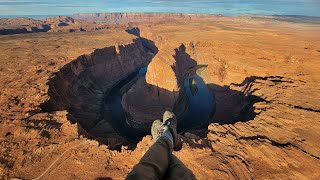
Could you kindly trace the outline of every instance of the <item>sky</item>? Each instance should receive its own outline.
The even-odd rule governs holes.
[[[115,12],[166,12],[189,13],[223,14],[227,15],[256,14],[265,15],[297,15],[320,16],[320,0],[0,0],[0,16],[11,16],[34,15],[71,15],[77,13]]]

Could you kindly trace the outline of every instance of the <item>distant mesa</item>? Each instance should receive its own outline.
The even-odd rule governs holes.
[[[137,23],[138,22],[162,22],[176,20],[213,20],[217,18],[224,17],[223,15],[205,14],[193,14],[173,13],[86,13],[82,14],[77,14],[73,15],[74,18],[79,19],[86,20],[116,24],[121,24],[133,22]]]
[[[77,20],[71,17],[65,16],[56,16],[58,17],[43,19],[45,20],[37,20],[30,18],[4,18],[0,19],[0,35],[20,34],[27,33],[50,32],[69,32],[88,31],[104,29],[108,29],[110,27],[105,24],[96,24],[95,22],[83,20]]]
[[[114,26],[129,26],[129,23],[152,23],[168,21],[173,21],[208,20],[213,20],[224,16],[218,15],[192,14],[170,13],[93,13],[91,14],[76,14],[71,17],[65,16],[59,16],[42,20],[37,20],[30,18],[0,18],[0,35],[19,34],[26,33],[49,32],[67,32],[90,31],[108,29]],[[139,32],[135,29],[133,33],[134,35],[138,35]]]

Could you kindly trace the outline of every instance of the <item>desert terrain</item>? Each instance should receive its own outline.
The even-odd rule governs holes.
[[[28,26],[35,24],[49,24],[50,29],[40,33],[22,32],[15,29],[20,20],[2,20],[12,29],[0,37],[0,179],[124,179],[130,170],[140,159],[152,144],[152,138],[148,130],[153,120],[160,117],[165,110],[173,110],[178,117],[183,146],[182,150],[174,153],[195,175],[198,179],[320,179],[320,173],[320,24],[318,20],[306,21],[287,18],[243,16],[236,17],[214,16],[194,16],[167,14],[145,14],[99,15],[76,15],[75,19],[66,17],[58,17],[44,21],[30,20]],[[211,106],[194,107],[193,102],[199,93],[207,93],[201,101]],[[143,20],[131,22],[138,17]],[[140,74],[143,67],[147,70]]]

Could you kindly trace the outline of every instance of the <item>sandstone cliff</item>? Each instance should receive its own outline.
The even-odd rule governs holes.
[[[106,97],[113,87],[117,85],[122,80],[141,67],[149,63],[155,52],[152,44],[145,39],[137,38],[132,43],[128,44],[109,47],[98,49],[89,55],[82,55],[70,63],[62,67],[59,72],[53,75],[49,82],[49,89],[48,94],[50,97],[48,101],[42,105],[44,111],[55,111],[68,110],[69,114],[69,120],[72,122],[77,122],[81,129],[87,131],[85,134],[89,137],[97,138],[104,134],[104,138],[116,136],[120,142],[125,141],[120,137],[118,136],[108,120],[104,120],[102,112],[103,105]]]

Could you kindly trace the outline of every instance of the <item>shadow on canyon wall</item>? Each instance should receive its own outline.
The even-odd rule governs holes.
[[[137,27],[128,27],[126,30],[127,33],[134,35],[138,37],[140,37],[140,32],[141,32],[139,28]]]
[[[67,110],[69,119],[71,123],[78,123],[79,130],[79,134],[92,139],[97,139],[100,143],[108,145],[110,149],[114,149],[121,150],[121,146],[126,145],[130,149],[134,149],[143,136],[151,133],[148,131],[139,131],[139,127],[131,127],[126,125],[126,118],[119,121],[113,121],[107,118],[103,115],[105,100],[114,87],[121,89],[122,87],[116,86],[142,67],[148,64],[158,51],[157,48],[152,41],[142,38],[137,38],[133,44],[119,47],[110,47],[96,50],[90,55],[84,55],[69,63],[64,66],[56,73],[52,77],[48,82],[49,88],[48,92],[50,99],[41,105],[43,112],[49,112]],[[178,115],[180,125],[184,123],[183,127],[178,130],[182,133],[188,131],[200,129],[202,131],[195,131],[199,137],[206,137],[206,130],[209,123],[230,124],[237,122],[243,122],[254,119],[255,115],[253,104],[265,100],[259,97],[251,95],[247,90],[251,83],[247,79],[237,86],[244,86],[242,91],[231,90],[229,86],[221,86],[214,84],[205,84],[202,86],[192,81],[189,87],[184,86],[186,78],[197,76],[197,70],[206,66],[204,65],[198,65],[196,60],[192,59],[186,51],[186,47],[182,44],[180,47],[176,48],[174,58],[176,62],[172,67],[177,79],[180,90],[179,92],[175,92],[146,83],[145,76],[139,78],[144,78],[144,82],[147,86],[148,95],[157,96],[151,98],[158,99],[158,107],[149,109],[152,115],[150,120],[146,125],[149,130],[154,119],[161,118],[164,110],[172,110]],[[207,89],[214,101],[211,109],[202,108],[204,102],[201,100],[192,105],[192,109],[198,105],[200,110],[207,109],[204,111],[191,111],[189,104],[190,98],[203,90]],[[177,98],[173,109],[169,104],[173,100],[169,98]],[[188,87],[192,91],[192,95],[186,96],[186,91]],[[135,97],[142,102],[145,94]],[[185,121],[186,116],[190,116],[190,111],[193,118]],[[136,35],[138,30],[134,29],[133,31]],[[150,104],[144,104],[146,107]]]
[[[231,84],[232,86],[236,86],[241,87],[241,91],[234,90],[229,87],[231,86],[222,86],[215,84],[211,83],[207,84],[203,83],[208,89],[210,93],[214,98],[214,104],[210,107],[212,107],[211,112],[195,111],[196,115],[191,112],[193,120],[189,120],[186,122],[179,122],[182,123],[189,123],[188,128],[180,128],[181,132],[197,129],[207,129],[207,127],[210,123],[227,124],[232,124],[238,122],[245,122],[254,119],[256,115],[253,103],[267,101],[262,98],[251,94],[255,91],[251,91],[250,87],[255,80],[260,77],[251,77],[247,77],[241,84]],[[202,68],[206,68],[206,65],[199,65],[196,60],[192,59],[190,55],[186,52],[186,48],[183,44],[178,48],[176,49],[176,53],[174,57],[177,62],[173,68],[178,78],[180,88],[185,94],[186,89],[184,87],[185,80],[184,82],[185,77],[197,77],[202,79],[197,73],[198,70]],[[193,84],[189,84],[192,93],[188,98],[190,101],[190,96],[194,96],[194,92],[198,93],[197,92],[200,85],[200,89],[202,84],[196,83],[195,88]],[[193,107],[203,109],[205,109],[202,104],[209,100],[203,98],[194,104]],[[207,132],[203,133],[197,134],[202,137],[206,137]],[[203,119],[205,113],[209,113],[207,119]],[[209,95],[206,94],[207,98],[210,99]],[[194,91],[191,89],[195,89]],[[180,93],[180,95],[184,93]]]

